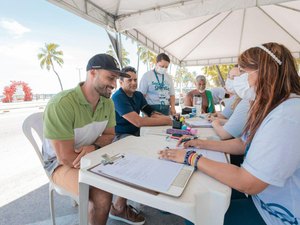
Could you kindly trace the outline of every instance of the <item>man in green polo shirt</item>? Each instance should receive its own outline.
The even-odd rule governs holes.
[[[115,135],[114,128],[116,124],[113,101],[110,98],[113,89],[116,88],[116,81],[119,76],[130,77],[125,73],[121,72],[115,59],[109,55],[105,54],[99,54],[92,57],[89,61],[86,69],[87,73],[86,81],[79,84],[76,88],[61,92],[52,98],[49,102],[44,113],[44,130],[43,155],[46,169],[49,173],[55,183],[78,196],[79,192],[78,178],[80,165],[80,159],[86,154],[111,143]],[[101,225],[106,223],[111,206],[112,198],[111,194],[96,188],[91,187],[90,192],[89,221],[91,225]],[[131,215],[131,224],[144,224],[144,217],[132,211],[132,209],[125,204],[124,209],[126,213]]]

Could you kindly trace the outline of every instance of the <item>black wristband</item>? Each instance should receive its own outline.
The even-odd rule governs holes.
[[[95,147],[95,151],[96,150],[101,148],[101,146],[97,145],[99,144],[94,143],[90,145],[93,145]]]

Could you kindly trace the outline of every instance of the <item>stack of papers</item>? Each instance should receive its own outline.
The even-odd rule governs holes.
[[[211,122],[207,121],[206,119],[198,118],[194,118],[192,119],[186,119],[185,122],[188,126],[192,127],[207,128],[212,128]]]

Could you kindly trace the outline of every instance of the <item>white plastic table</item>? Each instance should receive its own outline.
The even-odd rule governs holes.
[[[105,153],[112,155],[119,153],[132,153],[150,157],[158,157],[158,150],[163,149],[167,144],[165,135],[152,135],[148,134],[140,137],[130,136],[121,140],[104,147],[83,157],[81,161],[81,168],[79,174],[79,190],[80,194],[79,199],[79,205],[80,225],[88,225],[88,204],[89,186],[93,186],[119,196],[165,211],[181,216],[189,220],[197,225],[219,225],[223,224],[224,216],[229,206],[231,193],[231,188],[206,175],[199,171],[194,172],[181,197],[174,197],[162,194],[155,195],[118,182],[95,174],[87,170],[89,168],[101,162],[102,158],[101,156]],[[166,129],[168,127],[155,127],[156,130]]]

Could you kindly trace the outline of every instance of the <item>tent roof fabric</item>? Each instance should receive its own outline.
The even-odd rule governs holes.
[[[272,0],[183,0],[179,1],[173,0],[149,0],[145,1],[135,0],[48,0],[55,4],[111,31],[118,32],[130,37],[157,53],[164,52],[168,54],[174,64],[186,66],[206,65],[236,63],[238,55],[248,48],[267,42],[276,42],[281,43],[288,47],[296,58],[300,58],[300,27],[296,21],[300,21],[300,1]]]

